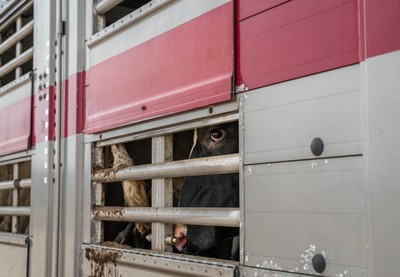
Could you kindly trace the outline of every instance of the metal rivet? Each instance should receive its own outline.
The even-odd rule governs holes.
[[[312,264],[314,269],[317,273],[321,273],[325,270],[326,266],[326,262],[324,256],[320,254],[316,254],[312,259]]]
[[[144,111],[148,108],[147,107],[143,105],[143,106],[140,107],[141,110]]]
[[[317,137],[313,139],[310,145],[311,151],[315,156],[320,156],[323,152],[324,148],[324,144],[321,138]]]
[[[210,106],[209,109],[209,113],[212,114],[214,110],[213,111],[213,106]]]

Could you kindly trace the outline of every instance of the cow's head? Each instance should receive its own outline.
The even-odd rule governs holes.
[[[199,176],[191,176],[185,178],[180,197],[180,207],[239,207],[239,179],[238,174],[223,174]],[[238,228],[230,228],[188,225],[187,226],[177,225],[174,232],[176,236],[181,238],[181,243],[176,246],[179,251],[186,254],[197,255],[228,259],[236,259],[236,255]],[[207,127],[198,130],[198,139],[190,158],[195,158],[228,154],[234,153],[238,153],[238,127],[236,122]]]

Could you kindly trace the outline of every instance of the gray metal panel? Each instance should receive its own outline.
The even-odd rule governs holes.
[[[327,261],[327,270],[323,273],[333,277],[346,271],[357,276],[363,276],[363,272],[366,262],[366,238],[364,208],[364,189],[363,182],[364,174],[362,157],[354,157],[295,162],[265,164],[245,167],[245,240],[244,244],[245,260],[245,265],[262,267],[287,271],[292,270],[297,272],[315,274],[310,263],[313,254],[323,253]]]
[[[52,179],[51,167],[48,166],[54,143],[46,142],[36,144],[35,149],[35,153],[32,157],[32,176],[31,199],[30,233],[33,235],[32,243],[32,253],[41,253],[31,256],[30,271],[31,276],[46,276],[46,272],[51,266],[48,259],[50,255],[56,255],[51,253],[50,244],[53,236],[51,226],[53,222],[50,218],[50,213],[53,212],[52,205],[52,197],[51,193]]]
[[[19,246],[7,244],[0,243],[0,276],[14,277],[27,276],[27,267],[26,269],[27,261],[27,255],[28,251],[26,246]]]
[[[365,120],[368,127],[365,129],[367,160],[368,174],[367,172],[369,197],[367,201],[368,205],[369,224],[368,259],[368,276],[400,276],[400,268],[398,263],[400,255],[400,238],[398,230],[400,229],[400,207],[399,203],[400,193],[400,130],[399,126],[400,118],[400,50],[368,59],[363,65],[366,73],[365,78],[366,85],[365,90]]]
[[[320,157],[325,157],[358,154],[362,153],[361,136],[361,97],[359,89],[359,65],[352,66],[318,74],[255,90],[248,93],[244,101],[245,149],[245,164],[315,158],[309,148],[312,138],[319,137],[325,142],[325,149]]]

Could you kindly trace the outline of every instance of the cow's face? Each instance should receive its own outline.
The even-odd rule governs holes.
[[[183,186],[180,197],[180,207],[239,207],[239,177],[236,172],[231,174],[222,174],[186,177]],[[182,239],[181,244],[176,248],[183,253],[188,254],[230,259],[232,250],[232,238],[238,235],[238,229],[207,226],[200,226],[188,225],[181,228],[175,228],[175,235]],[[191,158],[195,158],[228,154],[234,153],[238,153],[238,132],[237,123],[233,122],[199,129],[197,144],[193,151]]]
[[[202,128],[198,130],[198,143],[200,147],[199,151],[200,156],[203,157],[221,155],[234,153],[238,153],[238,130],[236,121],[231,123],[223,124]]]

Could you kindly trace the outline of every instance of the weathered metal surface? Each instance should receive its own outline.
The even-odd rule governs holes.
[[[143,222],[159,222],[171,224],[176,224],[178,223],[196,225],[216,226],[235,227],[239,227],[240,223],[240,213],[239,209],[233,208],[166,208],[168,207],[160,208],[154,208],[150,207],[146,208],[120,207],[95,207],[93,210],[93,218],[97,220],[120,221]]]
[[[237,276],[237,263],[233,262],[189,256],[143,250],[132,249],[125,246],[120,246],[111,243],[103,246],[91,245],[82,245],[83,259],[83,276],[112,276],[121,277],[129,276],[154,277],[199,276],[213,276],[230,277]]]
[[[312,260],[316,254],[322,254],[328,266],[324,272],[327,276],[336,276],[346,271],[352,276],[364,276],[366,260],[366,228],[364,197],[365,186],[363,182],[363,156],[353,157],[265,164],[245,166],[245,221],[244,232],[246,236],[244,242],[245,265],[270,269],[309,274],[317,274],[312,265]]]
[[[230,155],[225,155],[201,158],[179,161],[168,162],[159,164],[145,165],[135,166],[122,169],[112,169],[96,170],[92,176],[92,180],[98,182],[111,182],[134,179],[135,180],[142,180],[158,178],[190,176],[229,173],[236,173],[239,169],[239,158],[238,154],[228,154]]]
[[[2,276],[13,277],[27,276],[28,267],[27,266],[28,252],[29,252],[27,247],[23,245],[18,245],[6,243],[2,243],[0,237],[0,262],[1,274]]]

